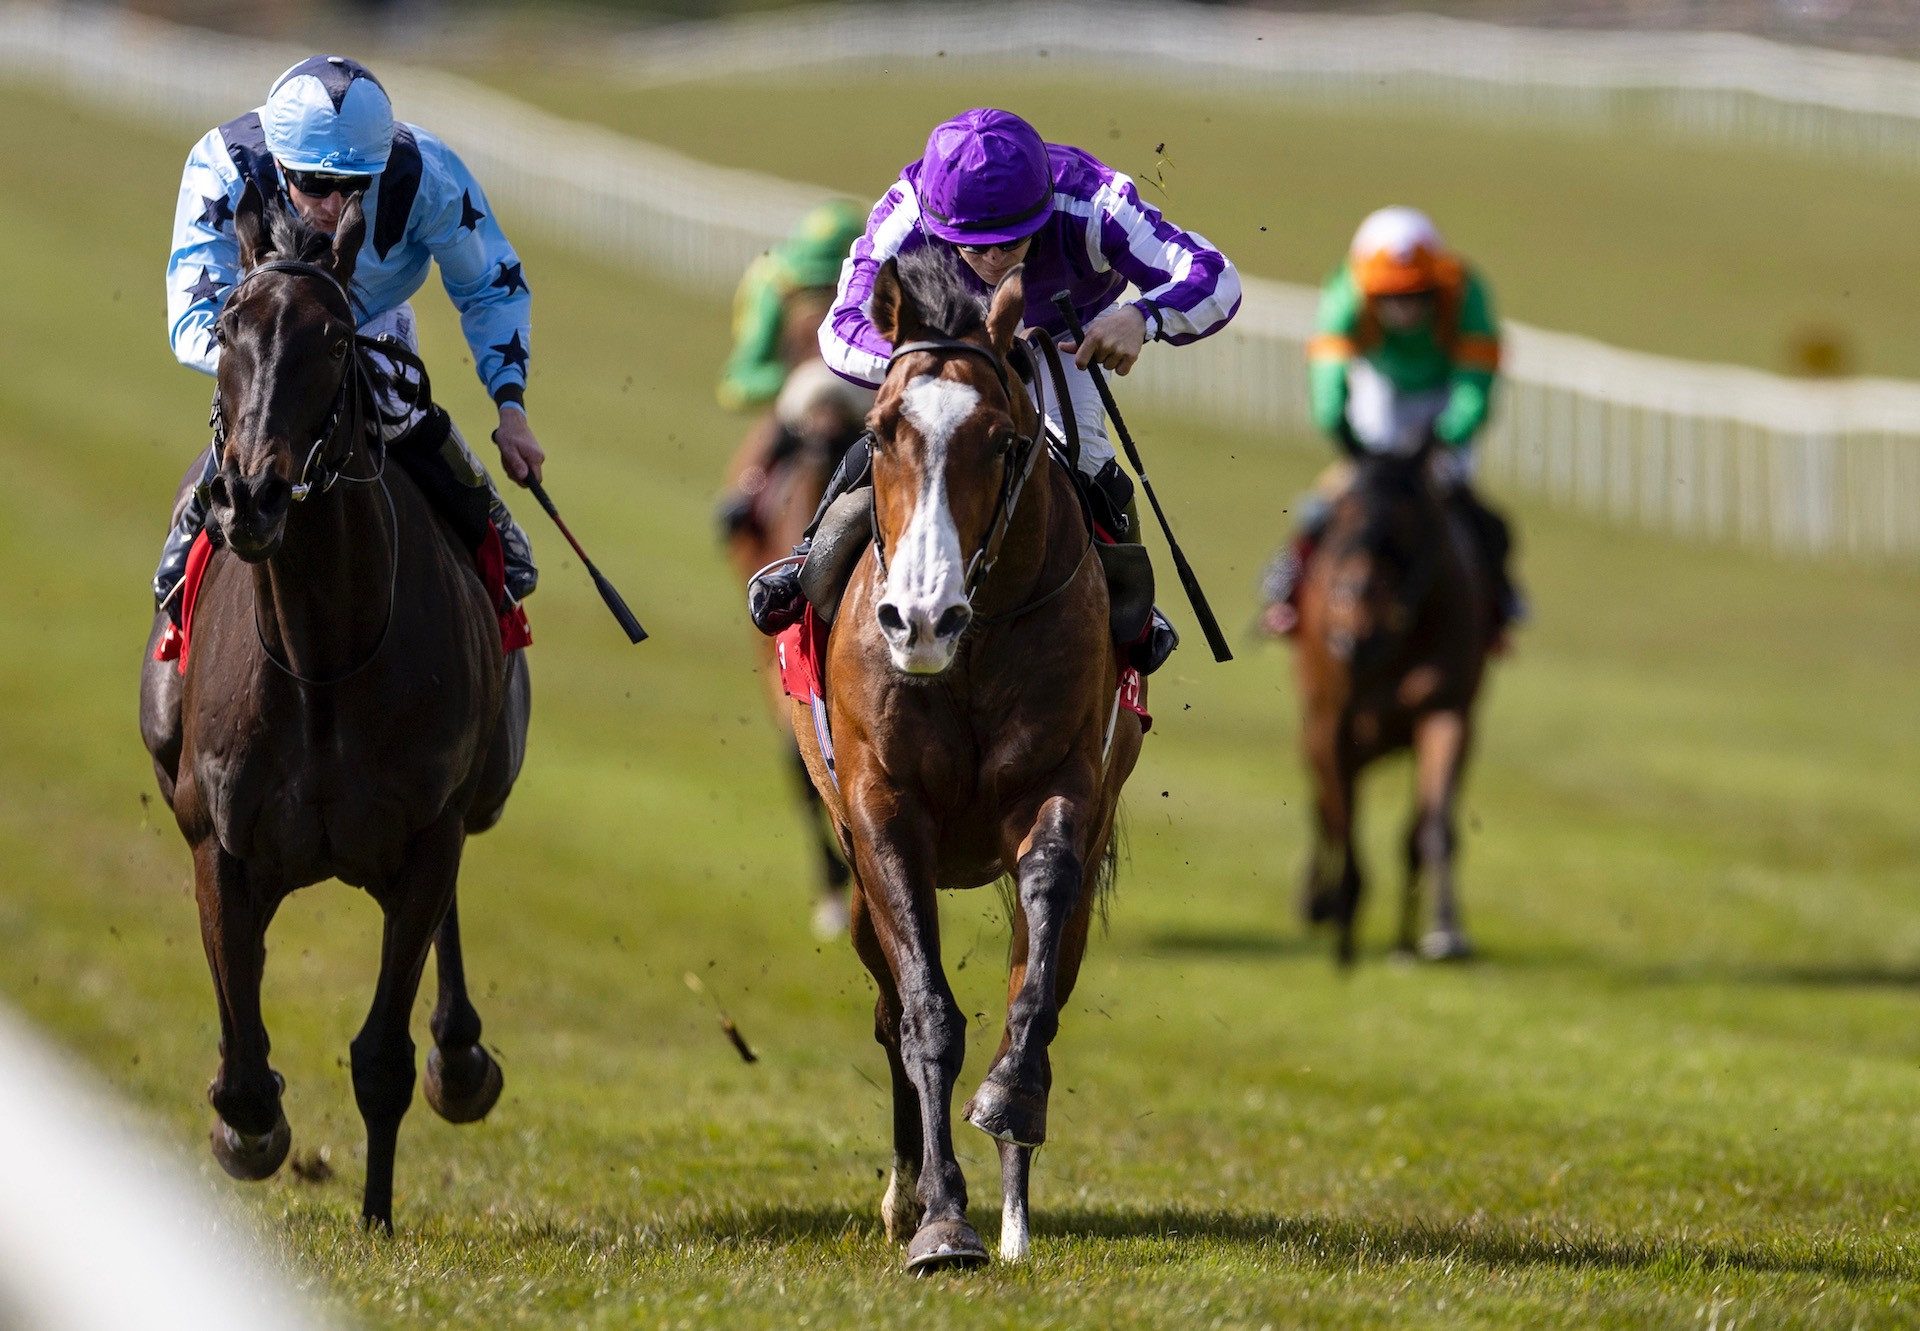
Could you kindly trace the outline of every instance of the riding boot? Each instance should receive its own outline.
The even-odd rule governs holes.
[[[219,469],[213,451],[209,447],[199,479],[180,505],[166,539],[152,584],[157,609],[164,607],[177,626],[180,620],[181,606],[178,592],[193,544],[206,525],[207,517],[206,495],[208,487]]]
[[[1264,608],[1261,618],[1262,628],[1273,637],[1289,637],[1298,627],[1300,594],[1306,568],[1331,517],[1332,505],[1316,490],[1302,505],[1295,533],[1266,566],[1261,578],[1261,595]]]
[[[867,482],[871,461],[871,445],[866,435],[849,447],[831,478],[801,540],[793,547],[794,560],[781,562],[755,574],[748,584],[748,614],[755,627],[766,636],[775,636],[802,619],[806,600],[800,582],[800,572],[818,529],[832,503],[846,493]]]
[[[484,469],[442,407],[429,407],[419,424],[387,445],[393,458],[399,462],[469,552],[478,551],[490,526],[499,534],[504,558],[506,594],[514,602],[522,601],[537,585],[538,575],[525,532],[512,517]]]
[[[1525,623],[1529,613],[1525,599],[1512,575],[1511,566],[1512,539],[1510,526],[1503,516],[1489,506],[1468,486],[1463,484],[1454,489],[1452,497],[1457,510],[1463,517],[1493,577],[1496,597],[1496,632]]]
[[[1138,502],[1131,480],[1110,460],[1089,480],[1088,491],[1101,527],[1123,541],[1137,539],[1140,526]],[[1156,604],[1151,608],[1148,622],[1139,639],[1126,645],[1127,661],[1144,676],[1151,675],[1161,667],[1179,645],[1179,634]],[[1103,500],[1113,510],[1103,517],[1099,511]]]

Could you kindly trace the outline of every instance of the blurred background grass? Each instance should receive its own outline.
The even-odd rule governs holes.
[[[873,1220],[887,1154],[884,1076],[859,963],[804,933],[809,866],[759,696],[738,592],[712,546],[708,512],[721,466],[743,425],[711,404],[727,312],[518,235],[537,300],[532,406],[558,501],[656,636],[634,651],[523,502],[547,569],[536,602],[534,751],[503,828],[471,845],[464,879],[470,974],[509,1088],[491,1123],[456,1131],[419,1108],[403,1132],[396,1241],[355,1234],[360,1132],[342,1060],[372,988],[378,917],[358,893],[322,886],[293,899],[269,939],[267,1006],[298,1151],[329,1147],[336,1178],[229,1189],[201,1145],[217,1032],[179,837],[158,802],[134,726],[135,671],[167,496],[203,436],[208,384],[167,355],[160,278],[183,141],[17,86],[0,90],[0,146],[33,180],[0,198],[8,318],[0,321],[0,440],[15,494],[0,542],[9,575],[0,663],[0,929],[17,944],[0,990],[127,1094],[191,1164],[281,1236],[292,1268],[327,1302],[375,1324],[791,1324],[918,1319],[930,1324],[1680,1324],[1713,1307],[1773,1325],[1904,1321],[1915,1275],[1912,1169],[1920,1061],[1911,990],[1919,974],[1918,576],[1696,548],[1518,505],[1539,621],[1494,677],[1466,812],[1466,917],[1488,959],[1467,970],[1333,969],[1292,922],[1305,822],[1286,657],[1253,647],[1224,669],[1190,646],[1152,686],[1157,724],[1130,792],[1130,863],[1057,1045],[1056,1133],[1036,1172],[1037,1263],[967,1283],[904,1287]],[[851,94],[815,79],[641,93],[575,71],[490,73],[526,96],[712,157],[877,196],[930,120],[959,104],[1002,99],[1136,172],[1164,140],[1174,215],[1205,229],[1254,271],[1310,281],[1335,259],[1355,216],[1387,194],[1430,204],[1524,318],[1658,350],[1773,364],[1788,310],[1845,308],[1872,365],[1914,373],[1899,236],[1912,181],[1804,160],[1236,108],[1230,129],[1171,99],[1107,118],[1087,86],[906,80]],[[1261,438],[1145,415],[1135,425],[1224,621],[1248,622],[1256,571],[1324,450],[1285,429]],[[1005,937],[991,893],[948,897],[947,961],[975,1025],[968,1089],[998,1028]],[[1405,771],[1389,767],[1369,784],[1370,940],[1387,939]],[[447,304],[430,284],[418,303],[438,390],[471,432],[487,415]],[[699,972],[763,1055],[744,1067],[680,977]],[[989,1143],[969,1132],[961,1145],[985,1229],[997,1187]]]

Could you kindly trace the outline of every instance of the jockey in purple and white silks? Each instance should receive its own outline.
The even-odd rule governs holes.
[[[1010,112],[979,107],[935,127],[920,161],[909,164],[873,210],[864,233],[843,265],[834,309],[819,333],[826,364],[852,382],[876,388],[885,378],[891,347],[870,322],[869,306],[874,278],[887,259],[926,247],[943,247],[957,256],[962,276],[985,296],[1015,266],[1024,264],[1027,328],[1062,340],[1070,402],[1080,438],[1080,465],[1092,497],[1103,499],[1122,539],[1138,540],[1131,482],[1118,467],[1089,365],[1126,374],[1149,340],[1184,345],[1216,332],[1238,312],[1241,296],[1239,276],[1230,261],[1204,237],[1171,224],[1141,198],[1131,179],[1076,147],[1046,143],[1028,123]],[[750,613],[763,631],[777,631],[800,613],[798,578],[787,568],[757,578],[749,598]],[[820,510],[863,478],[868,450],[856,446],[831,484]],[[1134,656],[1143,667],[1157,667],[1177,640],[1156,610],[1154,641]],[[1088,336],[1075,345],[1052,299],[1068,291]],[[1045,395],[1050,429],[1063,436],[1062,404],[1052,391]]]
[[[499,412],[496,437],[505,467],[516,480],[539,480],[544,456],[525,415],[531,300],[521,263],[500,227],[481,187],[455,152],[422,128],[395,120],[386,91],[367,67],[341,56],[312,56],[277,78],[264,104],[209,131],[191,150],[183,171],[166,279],[169,341],[179,362],[209,375],[216,372],[220,350],[212,329],[241,274],[235,211],[250,186],[270,212],[284,209],[330,235],[351,193],[360,193],[368,228],[355,266],[352,292],[362,335],[384,339],[405,355],[367,351],[375,377],[380,432],[389,450],[469,546],[479,545],[490,523],[502,538],[508,596],[522,600],[538,581],[528,542],[443,408],[420,395],[413,313],[409,301],[435,265],[460,317],[475,368]],[[153,586],[158,603],[177,614],[175,593],[191,545],[205,522],[204,504],[195,490],[175,518]],[[202,486],[216,466],[209,450]]]

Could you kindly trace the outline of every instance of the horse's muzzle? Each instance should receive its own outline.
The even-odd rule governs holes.
[[[924,677],[943,674],[952,664],[961,637],[974,617],[971,608],[963,600],[937,609],[912,605],[904,609],[893,600],[885,600],[877,607],[876,614],[894,666],[905,674]]]
[[[292,497],[291,487],[272,467],[252,477],[243,477],[230,467],[218,473],[208,487],[209,517],[219,528],[224,543],[242,560],[254,564],[271,557],[280,546]]]

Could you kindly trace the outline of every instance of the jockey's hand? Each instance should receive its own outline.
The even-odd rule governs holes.
[[[499,448],[503,466],[512,480],[522,485],[541,480],[545,454],[533,432],[524,411],[513,403],[503,403],[499,409],[499,424],[492,437]]]
[[[1095,364],[1124,376],[1128,373],[1138,359],[1145,341],[1146,321],[1144,314],[1135,306],[1129,304],[1112,307],[1100,314],[1085,330],[1085,341],[1077,344],[1069,337],[1058,344],[1061,351],[1073,355],[1077,367],[1083,369]]]

